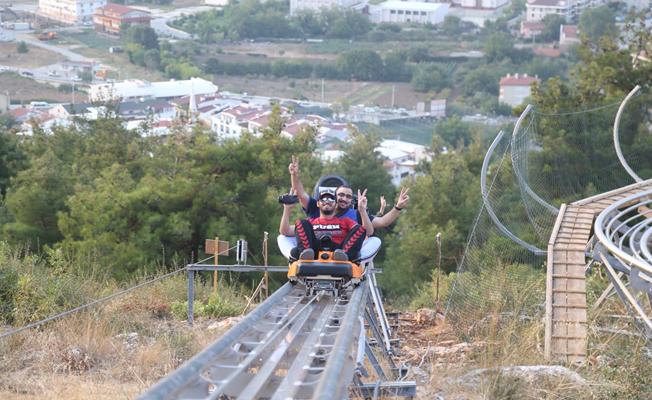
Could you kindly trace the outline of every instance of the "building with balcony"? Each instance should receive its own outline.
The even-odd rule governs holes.
[[[97,8],[93,16],[93,23],[96,31],[99,32],[120,35],[121,27],[137,24],[149,26],[152,18],[149,12],[144,11],[118,4],[109,3],[104,6]]]

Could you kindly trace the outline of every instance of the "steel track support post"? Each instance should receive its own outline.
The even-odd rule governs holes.
[[[188,318],[188,323],[191,327],[193,325],[194,305],[194,279],[195,271],[190,269],[188,271],[188,308],[187,312]]]

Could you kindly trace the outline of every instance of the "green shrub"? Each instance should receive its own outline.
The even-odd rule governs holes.
[[[17,52],[23,54],[28,52],[29,50],[25,42],[23,41],[21,41],[17,46]]]
[[[217,318],[234,316],[242,314],[245,304],[231,295],[218,292],[209,296],[206,300],[194,300],[193,316],[198,317]],[[183,319],[187,318],[187,312],[188,302],[174,301],[171,306],[172,315],[179,319]]]

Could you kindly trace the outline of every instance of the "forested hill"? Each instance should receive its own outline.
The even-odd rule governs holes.
[[[106,272],[119,279],[163,265],[200,258],[203,239],[218,236],[224,240],[248,239],[252,254],[260,255],[263,232],[277,233],[281,210],[275,198],[289,188],[288,164],[293,153],[301,159],[301,179],[308,188],[324,173],[338,173],[348,178],[354,188],[367,188],[372,213],[377,209],[379,196],[384,195],[391,206],[396,193],[383,166],[383,159],[374,150],[380,138],[375,134],[355,134],[342,159],[335,166],[322,163],[315,154],[314,132],[304,131],[291,141],[280,136],[282,120],[277,112],[260,137],[245,135],[238,141],[218,142],[211,132],[198,126],[190,133],[180,129],[167,137],[142,137],[138,132],[125,130],[118,119],[108,116],[95,121],[80,121],[71,127],[57,129],[50,135],[36,129],[32,137],[18,137],[7,126],[0,127],[0,188],[3,196],[0,211],[0,234],[4,242],[38,251],[47,248],[61,249],[72,258],[77,254],[93,254],[104,266]],[[446,243],[443,256],[445,271],[454,271],[480,203],[478,176],[489,138],[454,115],[433,128],[432,148],[436,150],[431,164],[418,166],[421,176],[409,183],[411,201],[396,225],[382,234],[385,246],[379,262],[385,269],[383,281],[390,295],[412,295],[431,276],[435,234],[441,231]],[[604,37],[598,41],[585,40],[579,51],[580,59],[569,81],[554,77],[535,90],[533,100],[541,110],[555,112],[585,108],[620,100],[637,84],[648,85],[652,67],[648,61],[634,65],[630,54],[645,50],[651,54],[649,31],[633,29],[630,37],[639,37],[630,48],[619,48],[615,38]],[[545,138],[542,155],[552,160],[556,152],[587,152],[560,128],[553,137]],[[600,157],[584,157],[582,168],[566,167],[566,174],[580,174],[600,165]],[[612,132],[587,132],[594,144],[588,151],[598,154]],[[636,144],[643,154],[652,154],[650,142]],[[444,154],[437,153],[444,145],[452,150]],[[276,252],[271,262],[282,262]]]

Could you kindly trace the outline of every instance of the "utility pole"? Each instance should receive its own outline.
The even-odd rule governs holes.
[[[325,82],[323,78],[322,77],[321,84],[321,101],[323,104],[324,100]]]
[[[394,108],[395,104],[395,85],[393,85],[392,88],[391,104],[391,108]]]
[[[437,251],[438,255],[437,264],[436,289],[436,306],[438,310],[439,308],[439,289],[440,285],[441,263],[441,234],[439,231],[436,236]]]

